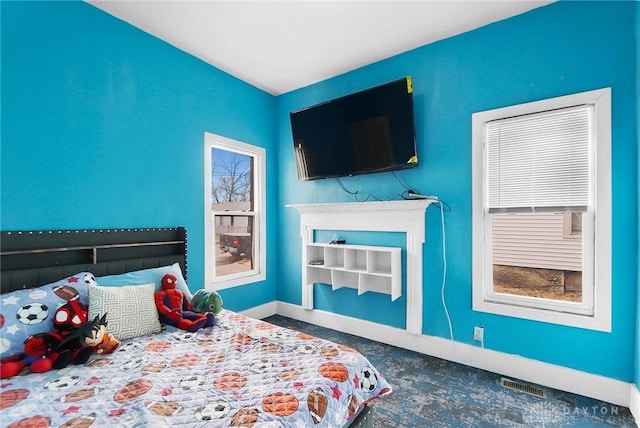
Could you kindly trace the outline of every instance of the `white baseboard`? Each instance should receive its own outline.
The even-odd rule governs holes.
[[[639,386],[631,383],[630,390],[630,397],[629,402],[630,400],[629,408],[634,417],[637,424],[640,425],[640,393]]]
[[[319,310],[304,310],[300,306],[278,301],[275,313],[291,318],[355,335],[485,370],[513,378],[605,401],[619,406],[630,407],[630,384],[625,382],[557,365],[546,363],[516,355],[485,349],[433,336],[417,336],[409,333],[405,330]],[[640,404],[637,388],[635,390],[634,415],[637,420]]]
[[[262,319],[276,314],[277,308],[277,301],[273,301],[256,307],[250,308],[246,310],[240,311],[239,312],[250,317],[258,319]]]

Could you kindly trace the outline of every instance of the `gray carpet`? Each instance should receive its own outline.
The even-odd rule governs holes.
[[[384,428],[397,427],[543,427],[547,428],[568,427],[584,428],[597,427],[637,427],[629,409],[589,398],[543,387],[545,399],[500,386],[501,375],[436,358],[276,315],[265,319],[274,324],[294,329],[358,349],[363,354],[380,370],[395,390],[391,395],[374,402],[376,427]]]

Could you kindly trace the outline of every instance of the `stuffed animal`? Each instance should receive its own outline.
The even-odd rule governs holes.
[[[106,328],[107,324],[106,313],[101,317],[97,314],[93,320],[87,322],[71,331],[60,344],[64,345],[66,343],[75,343],[75,347],[90,347],[92,351],[101,354],[114,352],[118,347],[120,343],[115,337],[108,333]]]
[[[73,358],[72,352],[58,352],[54,350],[62,339],[62,335],[56,331],[49,333],[39,333],[29,337],[24,344],[24,352],[20,354],[14,355],[0,361],[0,379],[5,379],[15,376],[28,367],[28,372],[35,373],[43,373],[55,368],[63,368],[70,364]],[[84,358],[84,353],[82,353],[81,359]]]
[[[221,296],[216,291],[212,290],[200,289],[194,295],[191,302],[194,311],[198,313],[202,313],[211,312],[218,315],[222,309],[223,305],[223,301]]]
[[[77,300],[71,300],[56,310],[53,320],[53,324],[57,331],[36,334],[30,337],[25,341],[23,353],[2,361],[0,365],[0,378],[8,378],[16,375],[24,368],[28,366],[30,371],[36,373],[43,373],[53,369],[60,369],[72,364],[84,364],[94,351],[94,347],[86,343],[76,340],[77,335],[81,327],[87,324],[88,308]]]
[[[26,362],[23,354],[17,354],[19,355],[14,355],[1,360],[0,361],[0,379],[6,379],[14,376],[18,374],[26,366]]]
[[[155,302],[160,316],[160,320],[167,324],[171,325],[184,330],[192,332],[204,327],[212,326],[214,323],[214,317],[213,313],[209,313],[203,314],[194,312],[191,303],[185,294],[181,291],[176,289],[176,283],[177,279],[175,275],[168,273],[162,277],[162,290],[155,292]]]

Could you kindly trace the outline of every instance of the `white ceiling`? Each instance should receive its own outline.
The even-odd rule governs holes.
[[[442,39],[549,4],[554,0],[483,1],[479,0],[455,1],[369,1],[365,0],[317,1],[307,0],[283,1],[159,0],[85,0],[91,4],[246,82],[275,95],[306,86],[435,41]]]

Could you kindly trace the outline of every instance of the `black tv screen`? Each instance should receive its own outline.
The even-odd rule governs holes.
[[[401,79],[290,113],[290,117],[295,155],[299,180],[304,181],[324,178],[339,177],[417,167],[417,156],[415,138],[413,94],[410,76]]]

